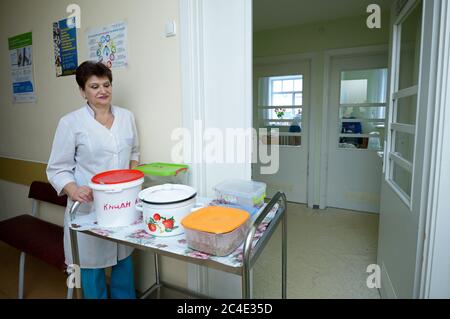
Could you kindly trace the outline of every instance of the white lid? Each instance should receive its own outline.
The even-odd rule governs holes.
[[[152,204],[161,205],[178,203],[194,198],[196,195],[196,190],[189,186],[178,184],[164,184],[147,188],[141,191],[138,196],[141,201],[148,204]]]
[[[250,195],[256,195],[262,192],[265,192],[266,184],[262,182],[234,179],[230,179],[222,182],[214,187],[215,191],[233,193],[239,196],[240,195],[246,197]]]

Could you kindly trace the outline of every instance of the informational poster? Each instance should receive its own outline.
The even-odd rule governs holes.
[[[61,20],[53,23],[54,59],[56,72],[56,76],[63,76],[75,74],[76,69],[78,65],[78,59],[76,31],[75,16],[70,18]],[[70,22],[69,19],[73,19]]]
[[[28,32],[23,34],[8,38],[9,46],[11,70],[11,74],[13,97],[13,103],[26,103],[35,102],[36,100],[33,71],[32,37],[32,32]]]
[[[127,63],[127,26],[125,22],[120,22],[94,29],[90,29],[87,33],[88,60],[100,61],[106,64],[110,68],[126,67]]]

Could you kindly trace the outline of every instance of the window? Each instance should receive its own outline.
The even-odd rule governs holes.
[[[340,92],[339,117],[338,121],[339,135],[338,148],[343,149],[361,149],[377,151],[381,150],[384,140],[385,115],[386,111],[387,70],[387,68],[381,69],[341,71]]]
[[[271,77],[269,78],[268,105],[265,126],[289,126],[294,118],[294,117],[298,116],[301,121],[303,98],[303,79],[301,75],[296,76],[285,76]]]
[[[394,25],[392,80],[393,78],[389,124],[386,178],[389,183],[401,198],[410,206],[412,193],[413,170],[414,164],[415,133],[417,120],[420,55],[420,48],[422,13],[422,5],[421,1],[410,0],[405,7],[411,7]]]
[[[258,111],[259,127],[272,128],[276,128],[280,129],[279,136],[279,141],[280,145],[301,146],[303,103],[303,75],[288,75],[286,76],[278,76],[259,78],[259,84]]]

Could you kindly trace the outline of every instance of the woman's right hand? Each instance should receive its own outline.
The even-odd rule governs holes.
[[[78,201],[82,203],[92,202],[93,200],[93,194],[92,189],[86,186],[82,186],[78,187],[75,183],[69,183],[65,188],[67,194],[73,202],[74,201]]]
[[[74,201],[78,201],[82,203],[87,202],[92,202],[93,200],[93,194],[92,189],[86,186],[79,186],[72,195],[71,198]]]

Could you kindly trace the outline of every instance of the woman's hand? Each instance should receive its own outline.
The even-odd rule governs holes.
[[[76,190],[72,195],[71,197],[73,201],[78,201],[83,203],[86,202],[92,202],[93,200],[93,196],[92,189],[86,186],[81,186],[76,189]]]
[[[134,160],[131,160],[130,163],[130,169],[135,169],[139,164],[139,162]]]
[[[64,188],[66,193],[70,198],[70,199],[74,201],[78,201],[82,203],[92,202],[93,200],[93,196],[92,189],[86,186],[82,186],[78,187],[75,183],[68,183]]]

